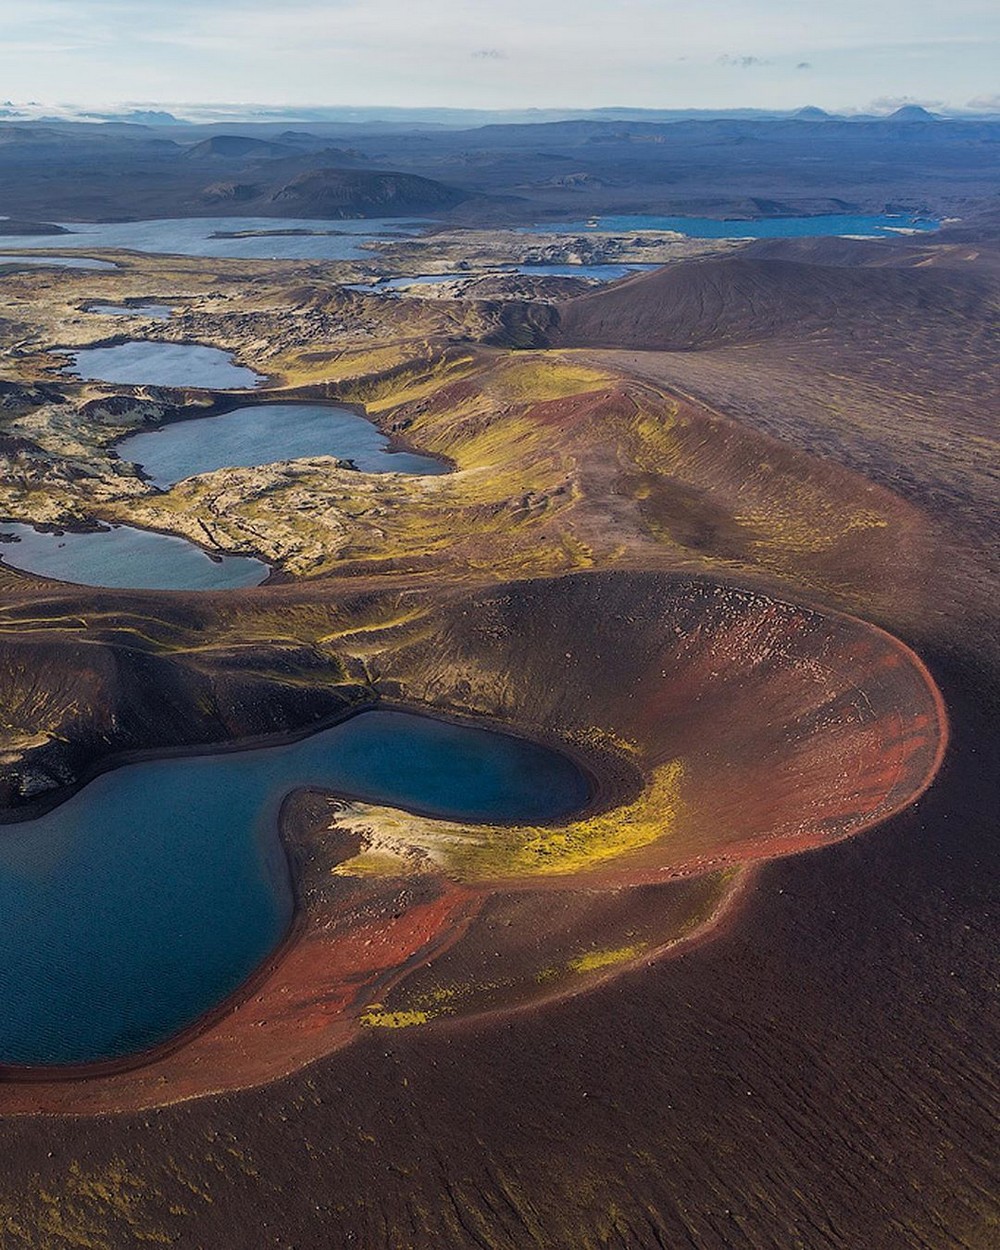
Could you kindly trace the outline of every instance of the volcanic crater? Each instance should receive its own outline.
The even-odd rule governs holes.
[[[122,747],[157,741],[162,749],[268,729],[294,731],[365,706],[403,706],[520,732],[574,754],[596,778],[591,808],[557,824],[518,827],[445,822],[318,792],[292,794],[283,807],[281,830],[297,881],[298,917],[280,949],[236,996],[171,1044],[131,1060],[81,1069],[7,1069],[0,1093],[3,1113],[102,1113],[164,1104],[277,1079],[338,1049],[368,1029],[441,1023],[570,994],[706,935],[731,913],[761,860],[820,847],[871,827],[914,800],[930,782],[942,758],[948,729],[940,695],[920,660],[898,640],[861,620],[706,581],[655,573],[604,572],[494,585],[478,592],[374,591],[332,597],[340,628],[335,662],[343,684],[329,682],[333,660],[298,669],[296,701],[279,672],[291,657],[274,643],[255,648],[256,688],[225,654],[153,656],[113,636],[88,643],[4,637],[0,655],[10,705],[37,728],[47,708],[56,716],[45,743],[25,742],[20,764],[6,757],[8,802],[38,756],[51,777],[69,781],[121,761]],[[246,708],[270,707],[270,724],[246,718]],[[346,676],[361,669],[369,676],[362,690]],[[145,702],[135,697],[137,685],[160,692]]]

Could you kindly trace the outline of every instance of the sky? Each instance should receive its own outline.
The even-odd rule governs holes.
[[[325,105],[492,108],[669,108],[796,107],[887,111],[903,103],[1000,111],[1000,2],[994,0],[747,0],[358,0],[8,0],[0,0],[0,92],[12,100],[101,107],[130,103],[231,102],[292,106]]]

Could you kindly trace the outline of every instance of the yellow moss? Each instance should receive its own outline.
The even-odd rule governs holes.
[[[550,828],[513,829],[504,837],[501,830],[496,840],[500,845],[482,845],[476,848],[470,866],[479,875],[517,876],[526,875],[559,875],[588,870],[652,843],[667,833],[676,823],[680,808],[680,786],[684,770],[679,760],[657,770],[649,787],[631,804],[588,819]]]
[[[629,427],[631,457],[637,469],[660,474],[673,474],[682,467],[682,451],[678,431],[678,421],[676,415],[676,406],[664,399],[662,407],[653,411],[643,406],[638,407]]]
[[[527,399],[537,402],[563,398],[596,390],[611,383],[613,379],[608,373],[570,362],[563,357],[548,354],[514,357],[490,379],[490,393],[512,399]]]
[[[85,1171],[74,1161],[63,1176],[51,1178],[52,1188],[37,1183],[22,1198],[0,1202],[0,1246],[6,1247],[8,1235],[16,1245],[30,1245],[41,1250],[70,1247],[80,1250],[103,1250],[112,1245],[175,1244],[178,1239],[150,1216],[149,1208],[159,1206],[162,1194],[121,1162],[113,1160],[103,1168]]]
[[[586,973],[602,969],[633,960],[645,949],[645,944],[640,943],[613,949],[589,951],[570,961],[567,966],[569,970],[578,973]]]
[[[442,361],[426,373],[395,379],[383,389],[379,389],[367,399],[366,407],[373,412],[381,412],[400,403],[415,401],[434,393],[445,384],[466,376],[472,372],[473,362],[471,356],[457,360]]]
[[[379,851],[387,842],[419,849],[442,871],[462,880],[487,880],[533,876],[563,875],[586,872],[665,837],[676,827],[682,808],[683,765],[677,759],[657,769],[649,785],[633,803],[602,814],[556,826],[492,826],[469,828],[455,823],[434,820],[387,808],[357,803],[337,816],[337,825],[358,832],[371,850]],[[345,874],[353,873],[354,860],[341,866]]]
[[[337,350],[325,352],[314,349],[291,352],[274,357],[270,367],[293,383],[298,384],[319,380],[352,379],[394,368],[407,359],[409,344],[395,343],[376,349],[348,352]]]
[[[414,1010],[385,1011],[378,1005],[372,1005],[360,1016],[360,1023],[367,1027],[399,1029],[425,1024],[433,1017],[427,1011]]]
[[[415,1013],[424,1013],[429,1020],[440,1016],[453,1014],[456,1000],[467,996],[475,990],[483,990],[485,982],[454,986],[438,986],[427,990],[405,1000],[405,1004],[395,1007],[397,1014],[401,1011]]]
[[[334,866],[331,870],[333,875],[367,877],[392,877],[406,875],[412,871],[412,864],[405,856],[393,854],[387,851],[366,851],[348,860]]]
[[[788,503],[775,504],[765,510],[757,510],[738,515],[734,518],[737,523],[757,532],[754,544],[760,554],[768,549],[780,551],[783,556],[816,554],[828,551],[854,530],[887,529],[889,520],[867,508],[844,514],[837,509],[833,501],[818,495],[807,497],[804,493],[802,498]]]
[[[567,740],[582,746],[614,750],[630,756],[637,756],[639,749],[638,744],[615,733],[597,726],[591,726],[584,729],[580,729],[567,734]]]

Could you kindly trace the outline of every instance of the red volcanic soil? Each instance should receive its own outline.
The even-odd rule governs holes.
[[[943,703],[921,662],[896,639],[858,620],[778,602],[760,594],[653,574],[593,574],[503,585],[437,602],[417,592],[402,596],[409,624],[382,657],[380,685],[396,699],[446,713],[476,713],[554,740],[630,742],[630,762],[649,778],[666,763],[681,768],[676,810],[667,813],[640,794],[627,820],[652,827],[652,835],[611,861],[574,861],[569,872],[511,881],[502,864],[463,883],[438,870],[378,878],[343,877],[331,871],[358,850],[354,836],[329,828],[332,811],[319,796],[305,797],[286,812],[285,832],[299,880],[300,922],[281,952],[232,1006],[137,1067],[66,1073],[84,1079],[52,1080],[49,1073],[10,1072],[0,1090],[0,1113],[102,1113],[154,1106],[272,1081],[339,1049],[359,1035],[370,1003],[413,1024],[443,1013],[465,1016],[575,992],[609,977],[611,968],[679,949],[717,923],[741,881],[718,870],[827,845],[888,818],[921,794],[940,764],[946,737]],[[398,615],[401,598],[386,595],[385,611]]]
[[[630,879],[722,864],[823,843],[883,820],[922,791],[939,766],[947,733],[943,703],[925,667],[912,652],[889,634],[845,616],[782,603],[762,594],[656,574],[594,574],[510,584],[444,608],[434,648],[401,646],[398,658],[384,667],[387,680],[400,673],[403,692],[441,710],[469,709],[523,723],[528,706],[532,724],[580,734],[594,727],[637,745],[636,763],[645,770],[674,759],[684,764],[685,816],[662,843],[627,858]],[[473,693],[457,699],[446,674],[475,672]],[[519,707],[511,697],[522,690],[529,695]],[[620,880],[621,863],[610,874]]]
[[[386,889],[364,889],[338,878],[341,889],[332,907],[307,906],[292,934],[257,978],[229,1004],[166,1046],[145,1056],[138,1067],[125,1062],[60,1072],[6,1069],[0,1089],[0,1112],[7,1114],[63,1113],[97,1114],[159,1105],[274,1081],[355,1039],[359,1031],[355,1004],[381,979],[406,967],[416,953],[426,958],[442,941],[459,934],[472,899],[467,891],[445,884],[411,889],[397,882]]]

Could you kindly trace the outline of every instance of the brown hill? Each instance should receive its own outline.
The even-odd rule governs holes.
[[[996,293],[985,277],[952,268],[903,268],[875,265],[816,264],[803,261],[738,255],[681,262],[564,303],[558,310],[558,323],[549,336],[554,345],[570,347],[608,347],[647,350],[686,350],[759,342],[778,337],[797,340],[828,335],[905,332],[908,324],[926,329],[928,322],[954,318],[988,324]]]

